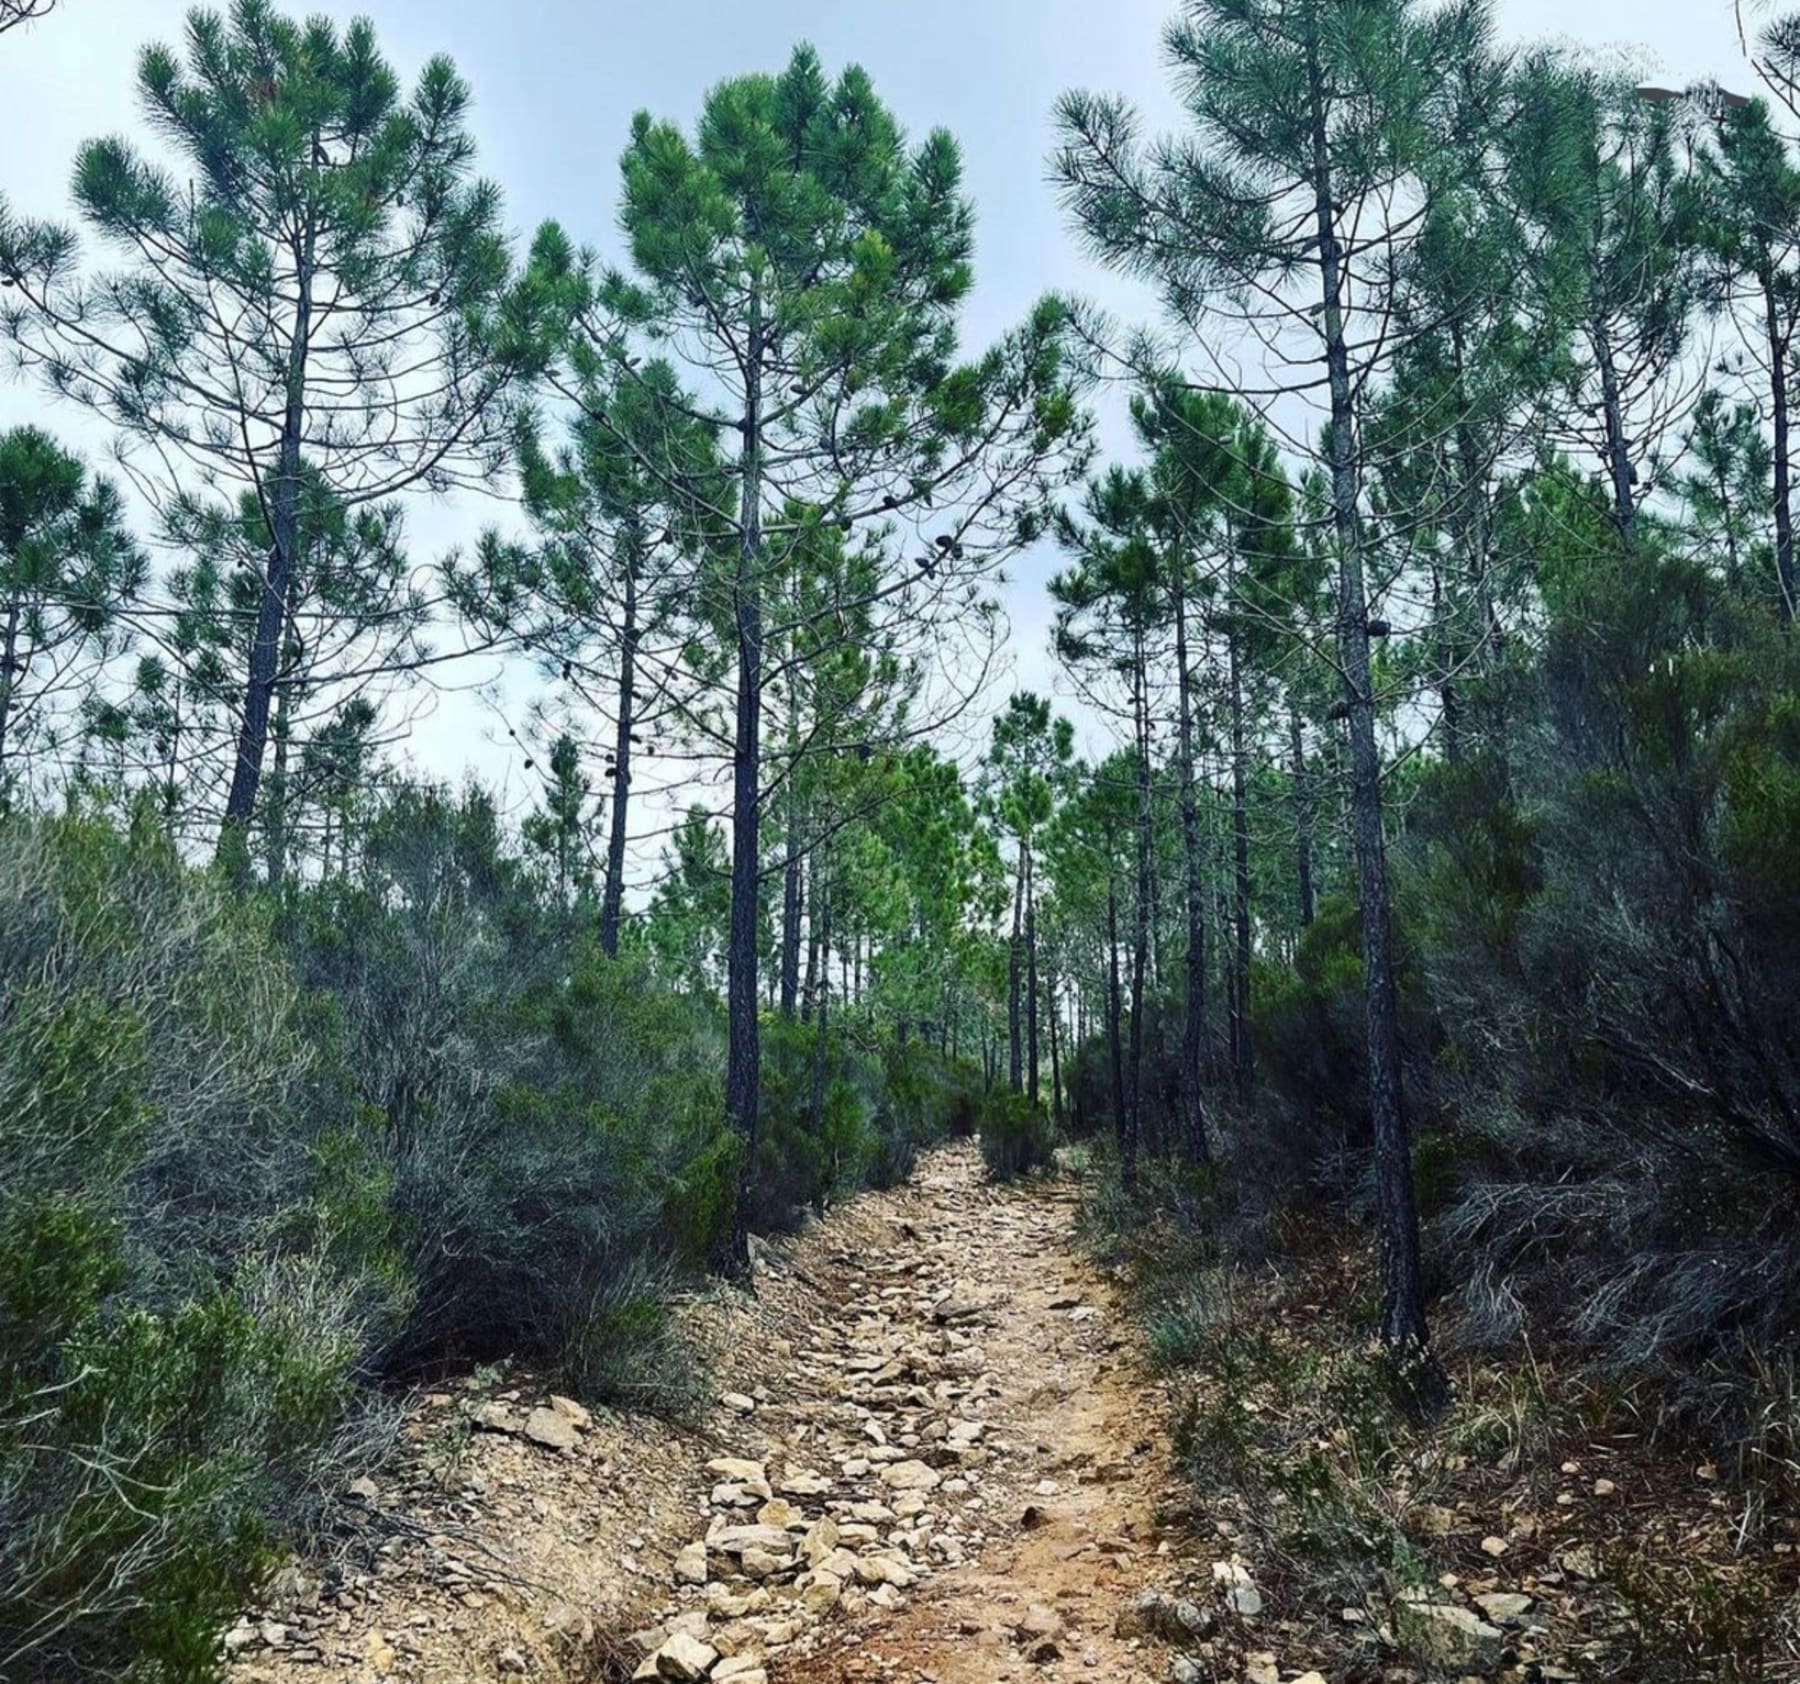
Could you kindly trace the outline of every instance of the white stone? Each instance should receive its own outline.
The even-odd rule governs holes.
[[[883,1484],[895,1490],[916,1492],[936,1489],[942,1478],[936,1470],[917,1460],[906,1460],[889,1464],[883,1468],[879,1476]]]
[[[718,1657],[718,1652],[710,1645],[684,1631],[677,1631],[658,1649],[654,1657],[655,1671],[652,1676],[688,1684],[705,1678]]]

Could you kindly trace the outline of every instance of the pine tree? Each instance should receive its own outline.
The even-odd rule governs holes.
[[[1754,403],[1731,403],[1719,387],[1708,387],[1696,401],[1684,435],[1684,457],[1692,464],[1675,477],[1675,488],[1686,506],[1689,532],[1697,557],[1720,567],[1729,587],[1748,596],[1764,596],[1770,580],[1763,575],[1770,546],[1766,510],[1775,478],[1774,453]],[[1779,567],[1771,570],[1780,614]]]
[[[1331,474],[1331,524],[1337,576],[1337,644],[1351,748],[1352,802],[1362,914],[1371,1095],[1383,1244],[1384,1339],[1430,1394],[1442,1388],[1429,1354],[1409,1139],[1403,1104],[1377,712],[1371,657],[1360,408],[1394,341],[1388,334],[1402,258],[1438,185],[1458,164],[1453,143],[1477,92],[1493,78],[1483,8],[1466,2],[1429,10],[1410,0],[1193,0],[1165,39],[1192,133],[1144,147],[1133,112],[1122,101],[1070,93],[1059,107],[1062,142],[1053,165],[1074,220],[1100,258],[1155,283],[1173,320],[1199,327],[1252,314],[1266,336],[1283,338],[1273,380],[1327,396],[1321,432]]]
[[[1012,840],[1015,858],[1012,924],[1008,947],[1007,1017],[1008,1027],[1008,1078],[1013,1092],[1026,1094],[1035,1107],[1040,1088],[1037,910],[1035,851],[1037,834],[1052,820],[1058,798],[1065,790],[1073,757],[1073,726],[1067,718],[1052,715],[1049,701],[1031,692],[1015,692],[994,722],[985,771],[988,804],[997,829]]]
[[[346,507],[382,501],[410,485],[440,490],[496,465],[511,364],[496,356],[509,264],[496,189],[473,178],[468,89],[447,59],[431,60],[408,99],[364,20],[339,32],[322,17],[295,23],[264,0],[236,0],[228,16],[200,9],[190,14],[183,52],[153,45],[140,56],[137,87],[151,127],[191,172],[191,183],[170,175],[118,137],[89,142],[76,160],[75,198],[92,233],[123,256],[116,271],[83,272],[72,234],[0,218],[0,274],[10,285],[0,328],[57,394],[90,408],[121,431],[135,482],[161,504],[200,483],[253,497],[264,527],[250,663],[220,845],[244,869],[279,681],[284,616],[298,556],[304,483],[311,473]]]
[[[354,702],[364,702],[377,723],[385,686],[426,660],[431,607],[415,582],[399,501],[349,505],[303,463],[267,724],[270,758],[261,781],[259,825],[267,882],[280,884],[307,823],[312,791],[298,772],[309,739]],[[213,813],[241,763],[241,728],[255,676],[267,533],[263,508],[251,491],[229,504],[181,492],[162,513],[159,537],[183,561],[165,579],[168,615],[156,629],[164,647],[153,673],[140,672],[139,682],[167,694],[172,657],[185,708],[172,754],[184,776],[184,804],[197,813]]]
[[[446,564],[448,592],[463,620],[492,642],[511,640],[534,654],[574,714],[595,716],[610,735],[602,774],[609,787],[607,848],[600,920],[601,949],[611,956],[619,952],[638,754],[678,724],[687,697],[699,566],[713,525],[704,484],[718,462],[714,430],[695,421],[670,367],[661,361],[618,380],[590,345],[572,346],[570,377],[580,383],[581,403],[571,417],[567,444],[551,452],[534,421],[521,425],[517,446],[525,504],[539,541],[527,546],[485,533],[471,558],[452,557]]]
[[[1525,271],[1539,324],[1568,324],[1574,354],[1567,375],[1569,399],[1556,414],[1563,434],[1600,462],[1611,498],[1613,524],[1627,549],[1636,541],[1641,504],[1650,491],[1686,382],[1681,361],[1689,341],[1697,281],[1693,204],[1680,164],[1674,122],[1667,104],[1645,102],[1628,85],[1547,53],[1530,59],[1518,72],[1511,119],[1502,128],[1507,188],[1532,234],[1538,255]]]
[[[688,809],[664,853],[662,878],[652,897],[644,923],[644,941],[668,980],[696,995],[711,996],[717,989],[729,936],[731,875],[721,831],[702,806]]]
[[[1223,643],[1225,735],[1231,782],[1232,874],[1232,951],[1227,969],[1232,1078],[1242,1093],[1249,1088],[1253,1061],[1250,1042],[1252,934],[1249,794],[1255,729],[1253,692],[1264,688],[1258,675],[1279,663],[1298,664],[1296,646],[1317,585],[1294,542],[1292,495],[1271,435],[1244,406],[1222,393],[1195,392],[1163,379],[1133,401],[1138,437],[1153,452],[1147,517],[1157,542],[1166,614],[1173,616],[1178,698],[1177,773],[1182,783],[1184,853],[1187,861],[1190,947],[1203,941],[1203,897],[1193,786],[1193,680],[1188,670],[1188,613],[1197,611],[1198,644]],[[1200,1018],[1190,1009],[1184,1054],[1189,1082],[1198,1082]],[[1190,990],[1196,985],[1190,958]]]
[[[1722,113],[1715,147],[1702,155],[1700,240],[1711,261],[1706,279],[1709,304],[1736,317],[1770,432],[1768,452],[1772,485],[1769,496],[1774,522],[1774,587],[1777,612],[1783,625],[1791,626],[1800,600],[1797,594],[1793,532],[1791,407],[1796,336],[1800,331],[1800,174],[1789,141],[1774,130],[1766,105],[1758,101]],[[1696,415],[1697,430],[1706,435],[1716,410]],[[1734,571],[1739,557],[1733,541],[1730,554]]]
[[[61,699],[88,689],[95,683],[95,666],[112,654],[121,612],[142,590],[146,559],[126,528],[120,497],[110,481],[90,478],[82,462],[37,428],[20,427],[0,435],[0,803],[8,803],[29,780],[33,749],[40,747]]]
[[[552,874],[555,907],[564,914],[591,890],[592,877],[588,843],[592,786],[581,765],[580,744],[565,731],[552,744],[541,807],[528,816],[522,826],[523,841],[546,861]]]
[[[955,364],[957,314],[970,286],[971,212],[961,194],[958,149],[941,130],[913,148],[860,69],[829,80],[811,49],[799,48],[782,74],[736,77],[711,90],[691,141],[676,125],[638,116],[625,154],[623,219],[635,274],[598,276],[553,228],[539,234],[533,267],[545,297],[559,296],[576,345],[602,348],[622,374],[640,366],[639,340],[659,343],[706,375],[699,414],[732,444],[723,499],[709,477],[700,495],[726,530],[694,614],[723,633],[716,677],[719,724],[731,758],[732,889],[727,1110],[755,1158],[760,1058],[758,1019],[769,660],[788,647],[802,618],[817,637],[831,636],[842,614],[862,618],[840,636],[872,636],[902,661],[936,668],[952,679],[954,709],[981,684],[998,625],[981,583],[998,560],[1034,534],[1033,518],[1063,457],[1082,448],[1085,434],[1067,382],[1064,311],[1047,303],[1015,334],[971,364]],[[790,608],[793,558],[821,520],[856,538],[863,565],[853,599]],[[551,376],[561,392],[582,404],[580,368],[563,361]],[[953,639],[975,657],[950,675],[942,656]],[[732,1247],[740,1266],[748,1252],[741,1232]]]
[[[1059,659],[1080,681],[1085,699],[1128,717],[1130,749],[1114,761],[1132,791],[1134,854],[1128,1045],[1123,1063],[1123,1164],[1128,1184],[1135,1181],[1137,1152],[1144,1135],[1144,1038],[1154,894],[1154,777],[1151,672],[1161,635],[1169,620],[1169,582],[1151,522],[1151,491],[1145,474],[1112,467],[1086,487],[1078,511],[1064,511],[1058,519],[1059,537],[1076,564],[1050,580],[1050,594],[1059,606],[1052,639]],[[1109,898],[1109,927],[1116,925],[1116,900]]]

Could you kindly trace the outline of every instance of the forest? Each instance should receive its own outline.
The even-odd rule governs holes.
[[[1481,0],[1175,0],[1162,37],[1134,43],[1181,113],[1167,130],[1105,89],[1070,88],[1021,179],[1048,180],[1072,248],[1147,301],[1128,318],[1050,292],[984,341],[969,330],[980,213],[954,135],[917,126],[856,67],[784,41],[681,113],[641,112],[567,222],[518,231],[477,153],[475,91],[449,58],[402,64],[374,18],[341,22],[260,0],[194,9],[180,38],[141,45],[135,86],[61,164],[69,213],[27,202],[0,164],[0,373],[39,419],[0,430],[0,1679],[905,1677],[745,1621],[791,1598],[856,1623],[928,1612],[965,1546],[790,1475],[713,1584],[702,1564],[664,1610],[712,1608],[620,1664],[601,1639],[577,1656],[501,1650],[435,1673],[391,1633],[345,1662],[253,1618],[281,1576],[377,1560],[371,1495],[416,1448],[421,1397],[553,1386],[561,1419],[679,1446],[770,1410],[737,1362],[811,1361],[805,1336],[696,1330],[782,1305],[829,1267],[862,1270],[831,1326],[903,1314],[887,1296],[945,1273],[906,1349],[930,1349],[939,1402],[854,1392],[878,1454],[829,1478],[1003,1473],[1005,1432],[879,1411],[963,1408],[957,1355],[1106,1302],[1119,1345],[1092,1385],[1153,1435],[1160,1537],[1129,1572],[1140,1594],[1083,1656],[1063,1605],[994,1657],[916,1674],[1332,1683],[1494,1675],[1525,1681],[1800,1679],[1800,582],[1795,579],[1792,409],[1800,375],[1800,17],[1718,7],[1743,50],[1743,90],[1651,84],[1587,46],[1513,44]],[[429,697],[475,663],[506,674],[506,730],[527,801],[414,749]],[[0,0],[0,75],[24,78],[86,0]],[[1014,590],[1046,578],[1054,684],[1015,684]],[[1158,1600],[1141,1573],[1199,1563],[1192,1600]],[[413,534],[428,504],[462,528],[448,547]]]

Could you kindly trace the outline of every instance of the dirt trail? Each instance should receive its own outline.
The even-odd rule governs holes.
[[[1150,1638],[1115,1634],[1117,1616],[1139,1590],[1173,1570],[1154,1517],[1167,1488],[1166,1405],[1104,1283],[1074,1245],[1075,1194],[1066,1184],[989,1187],[972,1144],[924,1159],[913,1185],[856,1199],[795,1240],[757,1248],[756,1294],[724,1293],[693,1310],[721,1354],[719,1402],[699,1432],[585,1411],[520,1375],[475,1377],[418,1401],[399,1464],[344,1497],[348,1544],[328,1571],[297,1572],[228,1639],[242,1684],[294,1684],[325,1678],[425,1681],[709,1676],[723,1684],[810,1684],[893,1679],[909,1684],[1088,1678],[1123,1684],[1168,1678],[1171,1654]]]
[[[816,1401],[827,1440],[855,1467],[858,1435],[870,1419],[897,1445],[946,1461],[945,1478],[929,1497],[942,1559],[899,1609],[860,1609],[827,1636],[819,1654],[770,1671],[776,1682],[890,1676],[959,1684],[1084,1673],[1122,1683],[1166,1674],[1138,1642],[1113,1635],[1119,1608],[1149,1579],[1157,1548],[1155,1508],[1165,1470],[1158,1392],[1133,1362],[1106,1289],[1073,1244],[1074,1199],[1068,1187],[994,1189],[984,1185],[975,1153],[958,1149],[926,1164],[915,1188],[893,1197],[888,1245],[845,1260],[847,1292],[812,1329],[821,1358],[794,1373],[802,1412]],[[976,1370],[967,1381],[932,1377],[961,1359]],[[868,1382],[855,1371],[872,1353],[891,1358]],[[981,1428],[967,1449],[958,1446],[964,1422]],[[922,1373],[889,1372],[923,1353]]]

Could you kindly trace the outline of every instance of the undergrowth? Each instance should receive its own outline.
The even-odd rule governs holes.
[[[1199,1552],[1241,1552],[1278,1614],[1307,1626],[1353,1668],[1391,1662],[1378,1635],[1401,1594],[1455,1599],[1446,1587],[1535,1585],[1536,1604],[1519,1642],[1544,1661],[1580,1657],[1588,1675],[1651,1684],[1739,1684],[1800,1675],[1793,1508],[1793,1366],[1717,1375],[1718,1412],[1704,1417],[1651,1382],[1520,1343],[1509,1360],[1465,1358],[1454,1369],[1454,1400],[1438,1418],[1422,1422],[1406,1408],[1354,1283],[1369,1278],[1369,1259],[1321,1236],[1318,1221],[1286,1230],[1293,1249],[1271,1248],[1269,1214],[1232,1212],[1212,1177],[1152,1165],[1130,1198],[1103,1151],[1083,1181],[1083,1240],[1128,1285],[1148,1362],[1175,1392],[1174,1451],[1187,1480]],[[1628,1485],[1652,1505],[1660,1526],[1646,1532],[1639,1508],[1594,1495]]]

